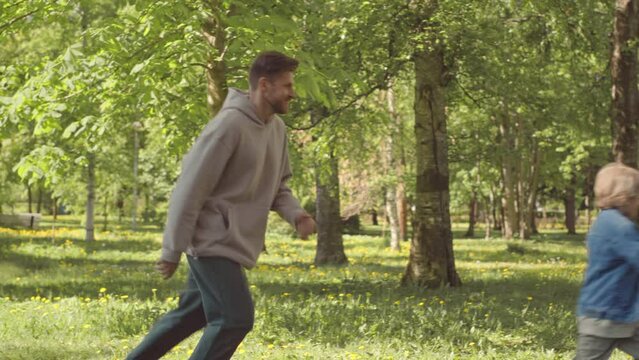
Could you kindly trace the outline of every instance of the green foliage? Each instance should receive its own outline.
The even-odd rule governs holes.
[[[540,189],[554,189],[554,198],[568,186],[573,175],[577,174],[577,188],[581,188],[589,170],[607,162],[610,147],[609,102],[610,81],[607,68],[609,53],[607,36],[612,26],[611,5],[599,2],[508,2],[466,3],[447,1],[442,3],[441,19],[448,47],[449,66],[454,79],[449,88],[449,121],[452,201],[456,209],[467,203],[471,193],[478,190],[484,198],[490,188],[499,197],[501,190],[499,183],[502,155],[509,154],[520,164],[532,164],[533,143],[539,149]],[[499,119],[505,116],[510,117],[513,130],[521,134],[509,149],[500,144]]]
[[[499,195],[500,152],[495,146],[498,131],[495,116],[507,108],[522,121],[524,132],[540,146],[543,186],[562,189],[574,174],[605,161],[610,144],[608,118],[607,34],[612,23],[612,6],[599,2],[483,2],[440,1],[438,11],[433,13],[429,2],[407,6],[400,1],[312,1],[308,2],[222,1],[138,1],[133,5],[120,1],[46,1],[32,0],[4,4],[0,23],[1,51],[0,60],[0,133],[7,137],[18,134],[29,139],[26,149],[12,161],[23,182],[43,181],[49,190],[60,193],[64,179],[81,178],[88,153],[96,153],[100,192],[115,182],[120,189],[132,188],[132,145],[130,125],[137,120],[144,124],[140,185],[163,202],[178,172],[177,163],[209,118],[205,101],[206,87],[205,66],[211,59],[224,61],[228,86],[246,87],[246,69],[257,52],[267,49],[281,50],[301,60],[296,79],[299,98],[286,122],[293,127],[307,127],[311,108],[327,114],[313,130],[292,134],[291,153],[295,169],[300,169],[292,184],[303,198],[312,198],[312,175],[304,171],[332,151],[348,165],[347,172],[368,173],[374,190],[397,181],[392,174],[371,175],[369,169],[379,165],[379,143],[392,131],[385,104],[378,102],[376,89],[383,89],[394,80],[400,116],[408,121],[400,138],[404,151],[413,148],[411,75],[405,69],[414,51],[427,47],[435,35],[446,43],[448,93],[451,175],[454,208],[465,204],[474,190],[484,197],[491,191]],[[209,18],[224,24],[227,46],[222,54],[204,40],[201,26]],[[413,182],[412,157],[408,151],[405,183]],[[522,144],[513,154],[525,160],[531,145]],[[437,22],[441,33],[435,34],[428,17]]]

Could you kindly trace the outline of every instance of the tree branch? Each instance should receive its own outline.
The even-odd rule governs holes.
[[[0,26],[0,34],[15,23],[31,15],[32,15],[41,10],[41,8],[39,8],[32,11],[15,18],[1,25]]]
[[[301,130],[303,131],[312,129],[324,120],[334,116],[348,109],[356,103],[372,94],[375,91],[387,88],[390,79],[401,69],[404,64],[411,61],[410,59],[400,61],[394,64],[396,66],[392,69],[386,69],[382,77],[382,80],[368,89],[364,92],[356,95],[344,105],[337,108],[329,112],[317,121],[307,126],[301,127],[297,127],[287,124],[287,126],[292,130]],[[310,111],[310,107],[291,115],[295,118],[306,112]]]
[[[370,88],[366,91],[353,97],[349,102],[342,106],[335,109],[319,119],[318,121],[314,122],[307,126],[300,127],[296,127],[288,124],[286,125],[292,130],[299,130],[304,131],[309,130],[320,124],[324,120],[338,114],[354,105],[357,102],[362,99],[367,97],[375,91],[384,88],[387,84],[389,76],[390,77],[388,73],[386,73],[382,82],[375,85]],[[310,108],[306,108],[292,115],[293,118],[297,117],[306,112],[310,111]]]
[[[130,60],[136,57],[141,53],[146,50],[168,39],[168,37],[162,38],[157,37],[154,41],[148,42],[143,46],[142,46],[130,55],[129,54],[128,60]]]
[[[201,67],[207,70],[212,70],[207,64],[201,63],[190,63],[187,65],[192,66],[196,66]]]
[[[454,80],[465,95],[479,108],[480,108],[481,110],[482,106],[479,101],[472,96],[464,87],[459,80],[455,77]]]
[[[3,10],[7,10],[8,9],[19,5],[27,1],[25,0],[21,0],[17,2],[9,5],[3,8]]]

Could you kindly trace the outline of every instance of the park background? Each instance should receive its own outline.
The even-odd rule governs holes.
[[[180,160],[204,126],[219,109],[229,87],[247,88],[247,67],[261,50],[278,50],[301,60],[296,76],[297,98],[285,116],[294,176],[289,185],[318,223],[319,234],[308,241],[298,240],[290,227],[275,216],[270,216],[266,251],[248,275],[256,305],[257,324],[235,355],[239,359],[570,359],[574,354],[576,335],[574,308],[586,261],[584,234],[596,216],[592,188],[597,169],[614,160],[637,167],[639,5],[637,1],[413,0],[358,0],[236,1],[6,0],[0,6],[0,221],[0,359],[122,359],[161,314],[175,306],[186,275],[186,265],[168,282],[154,273],[170,193],[180,172]],[[166,357],[185,359],[198,341],[194,335]]]

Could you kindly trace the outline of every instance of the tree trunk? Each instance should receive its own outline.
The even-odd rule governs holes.
[[[468,227],[467,231],[464,236],[470,238],[474,237],[474,232],[477,214],[477,209],[478,205],[477,200],[477,192],[473,191],[472,197],[470,201],[469,208],[469,216]]]
[[[138,122],[133,123],[134,141],[133,166],[133,194],[132,205],[131,224],[133,232],[137,229],[137,219],[138,197],[138,170],[139,148],[139,136],[138,132],[141,128],[141,124]]]
[[[372,225],[379,225],[378,218],[378,214],[376,210],[374,209],[372,209],[371,212],[371,219]]]
[[[211,49],[209,53],[206,72],[207,82],[207,104],[211,115],[216,115],[225,100],[228,90],[226,75],[226,65],[224,60],[224,56],[226,52],[226,24],[223,23],[223,17],[220,13],[222,9],[221,1],[217,0],[206,0],[205,3],[210,9],[211,15],[204,20],[203,27],[203,33],[206,40]]]
[[[89,153],[87,157],[88,161],[87,178],[87,200],[86,207],[85,238],[86,242],[91,242],[95,240],[94,233],[94,214],[95,192],[95,154]]]
[[[53,219],[54,221],[57,220],[58,210],[58,204],[57,197],[53,197],[53,210],[52,208]]]
[[[32,189],[31,185],[27,185],[28,204],[28,213],[32,213],[32,201],[33,203],[32,194]]]
[[[507,107],[499,117],[500,121],[499,127],[502,147],[501,158],[502,156],[501,167],[501,172],[504,188],[504,192],[502,200],[502,206],[504,213],[504,219],[502,232],[504,239],[512,239],[519,231],[519,223],[516,205],[517,199],[515,160],[514,150],[516,145],[514,136],[511,129],[510,122],[510,117],[508,108]]]
[[[315,259],[315,265],[336,264],[343,264],[349,262],[344,252],[340,207],[338,161],[333,149],[329,149],[330,153],[326,159],[317,163],[315,171],[316,181],[316,217],[318,230],[316,254]]]
[[[521,168],[518,178],[520,195],[519,193],[520,204],[519,208],[520,214],[520,239],[529,239],[534,230],[531,224],[534,220],[537,192],[537,187],[539,175],[539,152],[538,145],[533,137],[530,144],[531,148],[531,158],[526,157],[520,161]],[[528,137],[524,134],[520,134],[520,138],[522,142],[529,142]]]
[[[123,193],[122,195],[123,190],[118,188],[116,196],[116,207],[118,210],[118,224],[122,224],[122,219],[124,215],[124,202]]]
[[[105,191],[104,194],[105,194],[104,199],[104,209],[103,216],[104,220],[103,225],[103,231],[107,231],[108,229],[108,191]]]
[[[87,156],[88,163],[87,174],[87,196],[85,220],[85,241],[90,242],[95,241],[94,232],[94,213],[95,191],[95,154],[89,152]],[[78,5],[81,16],[82,42],[82,50],[86,49],[88,46],[88,36],[87,32],[89,23],[89,16],[87,8],[81,3]]]
[[[417,177],[413,236],[408,264],[401,284],[413,284],[426,287],[461,286],[461,281],[455,268],[449,204],[449,182],[447,136],[445,110],[444,56],[441,42],[433,39],[425,46],[426,50],[419,50],[414,54],[415,76],[415,101],[416,169]]]
[[[334,264],[341,264],[349,262],[344,252],[340,211],[338,168],[338,159],[331,153],[328,166],[329,166],[328,173],[323,176],[321,167],[316,170],[316,190],[317,194],[316,205],[318,232],[316,253],[315,260],[315,265]]]
[[[400,249],[400,239],[399,222],[396,205],[396,194],[394,186],[390,185],[386,187],[385,196],[385,208],[388,220],[390,233],[390,247],[392,250],[399,251]]]
[[[499,205],[496,196],[494,188],[491,186],[489,194],[490,204],[490,209],[492,216],[491,215],[492,223],[492,229],[498,231],[502,231],[502,221],[498,215],[502,213],[501,207]]]
[[[150,201],[150,196],[147,189],[144,193],[145,193],[145,199],[144,218],[144,223],[146,224],[150,223],[150,210],[151,206]]]
[[[495,214],[492,210],[492,206],[489,204],[493,202],[491,201],[485,201],[485,213],[484,213],[485,231],[484,238],[487,240],[491,238],[491,228],[492,223],[491,214]]]
[[[637,88],[637,43],[639,39],[639,0],[616,0],[613,36],[613,49],[611,59],[612,91],[612,122],[613,144],[612,150],[615,161],[619,162],[637,168],[637,125],[639,113],[639,92]]]
[[[476,169],[477,171],[475,179],[475,183],[472,187],[472,194],[469,206],[469,222],[467,231],[465,237],[473,238],[475,234],[474,231],[478,216],[479,209],[478,198],[478,188],[481,182],[481,178],[480,171],[481,162],[478,158],[476,165]]]
[[[502,200],[498,205],[499,209],[499,214],[498,212],[499,217],[499,221],[497,222],[498,228],[501,232],[503,238],[505,223],[505,213],[503,203],[503,197]]]
[[[404,179],[405,163],[405,154],[403,144],[403,125],[402,118],[397,110],[395,93],[393,89],[393,84],[390,83],[387,93],[387,102],[390,116],[392,120],[391,125],[392,130],[390,139],[391,145],[391,150],[390,159],[396,179],[395,196],[395,204],[398,220],[398,237],[403,240],[407,240],[407,203]],[[397,248],[399,251],[399,244]]]
[[[397,190],[397,206],[399,226],[399,236],[401,240],[406,241],[408,240],[408,205],[406,196],[405,185],[403,182],[399,182]]]
[[[566,190],[564,198],[565,216],[565,224],[567,231],[567,233],[572,235],[576,234],[576,220],[575,216],[576,208],[575,204],[576,202],[576,179],[575,174],[573,174],[569,185]]]
[[[397,207],[397,186],[399,178],[398,169],[398,160],[395,155],[396,151],[396,143],[397,133],[395,124],[397,115],[395,111],[394,97],[391,89],[385,92],[380,92],[380,98],[386,97],[390,118],[391,118],[390,131],[386,138],[386,142],[383,145],[383,157],[384,171],[390,178],[385,187],[385,211],[390,233],[390,249],[400,251],[400,228]]]
[[[531,234],[535,235],[539,234],[538,228],[537,227],[536,216],[537,206],[536,208],[538,193],[539,192],[535,191],[532,203],[533,205],[531,209],[530,210],[529,216],[528,225],[531,230]]]
[[[41,213],[43,201],[43,191],[42,186],[39,186],[38,191],[38,197],[36,205],[36,213]]]

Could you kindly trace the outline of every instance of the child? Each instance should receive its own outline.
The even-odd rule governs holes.
[[[577,307],[578,332],[577,354],[574,360],[608,359],[616,347],[638,359],[639,355],[639,229],[635,223],[639,213],[639,171],[619,163],[606,164],[596,176],[594,189],[597,207],[602,210],[587,235],[588,264]]]

